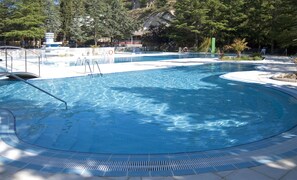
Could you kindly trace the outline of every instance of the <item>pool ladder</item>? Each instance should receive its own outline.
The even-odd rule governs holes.
[[[79,65],[84,65],[85,69],[85,73],[87,72],[87,68],[88,68],[91,76],[93,77],[95,70],[95,64],[99,72],[99,74],[102,78],[103,74],[102,75],[101,70],[99,64],[97,60],[92,60],[92,62],[93,68],[91,68],[91,64],[90,62],[91,60],[90,60],[85,57],[84,59],[78,58],[75,64],[76,65],[81,64]]]

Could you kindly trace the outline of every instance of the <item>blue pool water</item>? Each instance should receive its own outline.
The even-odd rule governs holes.
[[[283,132],[297,125],[297,100],[288,95],[276,90],[259,85],[231,81],[219,78],[221,74],[228,72],[250,70],[254,69],[252,65],[232,64],[206,64],[206,65],[187,67],[180,67],[158,70],[154,70],[108,74],[101,77],[79,77],[62,79],[42,80],[34,80],[30,82],[49,91],[68,102],[69,109],[65,110],[63,104],[41,93],[29,86],[21,82],[11,81],[0,81],[0,108],[8,108],[15,114],[17,123],[17,135],[25,142],[49,148],[71,151],[99,153],[116,153],[133,154],[156,153],[169,153],[199,151],[224,148],[260,140]]]

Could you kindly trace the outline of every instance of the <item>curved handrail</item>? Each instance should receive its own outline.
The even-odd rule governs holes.
[[[21,49],[21,47],[15,46],[0,46],[0,49]]]
[[[101,73],[101,69],[100,69],[98,61],[94,61],[97,66],[97,67],[99,71],[100,76],[102,77],[104,75]]]
[[[13,125],[14,133],[16,136],[16,131],[17,133],[16,128],[16,117],[11,110],[4,108],[0,108],[0,113],[2,111],[6,111],[7,112],[12,116],[13,120]]]
[[[17,79],[37,89],[40,91],[41,91],[46,94],[64,103],[67,111],[68,107],[67,102],[59,98],[44,90],[32,84],[16,75],[12,73],[7,72],[7,74],[8,74],[15,78],[16,79]]]
[[[15,46],[0,46],[0,53],[4,53],[5,59],[5,67],[7,72],[8,70],[8,57],[10,57],[11,65],[10,70],[12,73],[13,69],[13,56],[10,54],[9,54],[7,50],[10,49],[14,50],[18,50],[22,48]]]
[[[42,59],[42,54],[40,53],[38,53],[32,50],[19,47],[15,46],[0,46],[0,52],[4,52],[5,56],[6,68],[7,71],[8,69],[8,64],[7,66],[8,62],[8,55],[11,59],[11,71],[12,73],[13,65],[13,56],[7,52],[9,51],[7,50],[22,50],[20,51],[25,52],[24,59],[25,57],[25,72],[27,72],[27,65],[28,67],[27,62],[28,62],[27,59],[27,52],[28,52],[34,55],[35,56],[37,56],[38,60],[38,74],[40,77],[41,71],[41,66],[40,66]]]

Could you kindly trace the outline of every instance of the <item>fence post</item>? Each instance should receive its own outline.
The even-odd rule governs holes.
[[[8,67],[7,54],[8,56],[7,52],[7,48],[5,48],[5,54],[6,68],[7,73],[8,71]]]
[[[39,66],[39,78],[41,75],[41,70],[40,69],[41,65],[40,67],[41,61],[41,57],[39,55],[38,59],[39,63],[38,62]]]
[[[27,52],[25,48],[25,72],[27,72]]]

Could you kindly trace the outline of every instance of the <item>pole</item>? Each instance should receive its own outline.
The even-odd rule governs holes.
[[[216,49],[216,45],[215,40],[216,42],[215,38],[212,38],[211,41],[211,53],[214,54]]]
[[[13,57],[11,55],[11,72],[13,72]]]
[[[8,67],[7,56],[8,56],[7,52],[7,48],[5,48],[5,54],[6,68],[7,73],[8,71]]]
[[[27,52],[25,48],[25,72],[27,72]]]
[[[38,59],[39,63],[38,62],[39,70],[39,78],[41,73],[40,67],[41,65],[40,66],[41,62],[41,57],[39,55]]]

